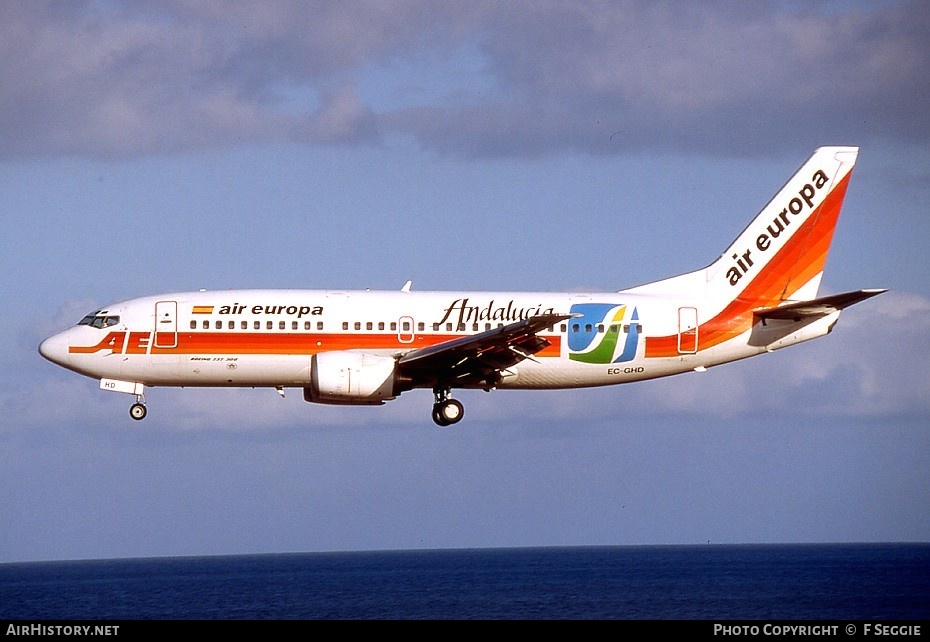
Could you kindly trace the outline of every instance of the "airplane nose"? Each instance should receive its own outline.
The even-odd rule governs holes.
[[[38,348],[39,353],[48,360],[59,365],[66,365],[69,356],[68,349],[68,339],[65,333],[59,333],[48,338],[41,342]]]

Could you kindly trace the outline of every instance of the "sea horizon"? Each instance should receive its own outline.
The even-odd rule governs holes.
[[[428,549],[332,551],[0,563],[0,620],[166,619],[170,620],[289,619],[766,619],[922,620],[930,618],[930,543],[859,543],[828,544],[708,544]]]

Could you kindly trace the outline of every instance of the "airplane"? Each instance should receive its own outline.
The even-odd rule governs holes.
[[[146,416],[145,387],[245,387],[302,388],[305,401],[325,404],[380,405],[413,388],[433,390],[432,420],[441,427],[456,424],[464,417],[464,407],[453,395],[453,389],[561,389],[612,385],[696,371],[778,349],[829,334],[843,309],[887,290],[871,289],[817,296],[831,241],[859,147],[833,146],[818,148],[724,252],[706,268],[616,292],[558,293],[526,292],[415,292],[408,281],[399,291],[263,290],[198,291],[148,296],[114,304],[87,314],[77,325],[43,340],[38,352],[56,364],[100,381],[100,389],[135,395],[129,416],[139,421]]]

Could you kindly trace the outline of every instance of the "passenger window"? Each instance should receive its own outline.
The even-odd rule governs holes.
[[[279,328],[280,330],[284,330],[286,328],[285,321],[281,320],[283,321],[279,321]]]
[[[190,325],[190,329],[196,329],[196,320],[191,320]]]
[[[298,322],[296,321],[292,321],[292,327],[291,325],[292,330],[298,330]]]
[[[452,330],[452,323],[447,323],[446,326],[446,330],[447,332],[451,332]]]
[[[597,328],[597,332],[599,333],[603,333],[604,331],[604,325],[602,324],[598,324]]]
[[[390,325],[390,329],[392,332],[397,330],[397,323],[395,322],[391,322]]]
[[[472,331],[477,332],[479,327],[478,323],[476,322],[474,322],[472,327]]]
[[[323,323],[322,321],[318,321],[317,324],[317,329],[318,331],[322,331],[323,329]]]
[[[424,322],[418,322],[418,331],[422,332],[425,330],[425,326]]]
[[[406,321],[404,322],[403,323],[403,331],[408,332],[410,331],[410,322]]]
[[[491,323],[485,323],[485,331],[489,331],[491,328]]]
[[[248,323],[246,320],[242,320],[240,324],[240,328],[243,330],[247,330],[248,328]]]
[[[432,326],[432,328],[434,332],[439,330],[440,323],[433,323]]]
[[[232,330],[235,329],[235,322],[232,320],[230,320],[227,325],[228,329]]]
[[[266,327],[268,330],[272,330],[273,328],[273,322],[270,320],[269,319],[266,323]]]
[[[373,323],[369,321],[370,322],[366,322],[366,330],[370,330],[369,331],[373,329]]]
[[[256,320],[253,324],[253,328],[256,330],[260,330],[261,326],[261,325],[260,321]]]
[[[354,323],[354,329],[358,331],[359,330],[361,329],[361,323],[357,321],[355,322]]]
[[[576,324],[572,324],[572,332],[578,332],[580,327],[579,324],[575,323]]]
[[[202,328],[205,329],[209,329],[209,321],[207,320],[203,320],[202,323]]]
[[[378,330],[382,330],[382,332],[385,328],[385,324],[383,321],[378,323]]]
[[[309,321],[305,321],[304,324],[304,330],[311,330],[311,322]]]
[[[344,321],[343,323],[342,321],[342,329],[345,330],[343,331],[348,330],[348,322]]]
[[[563,323],[560,326],[560,332],[565,333],[567,330],[567,324]]]

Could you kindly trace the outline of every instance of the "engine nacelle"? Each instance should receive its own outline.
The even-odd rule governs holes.
[[[399,392],[396,385],[396,363],[394,358],[360,352],[341,351],[315,353],[311,360],[311,385],[304,389],[304,397],[306,401],[318,403],[356,405],[379,405],[396,397]]]

